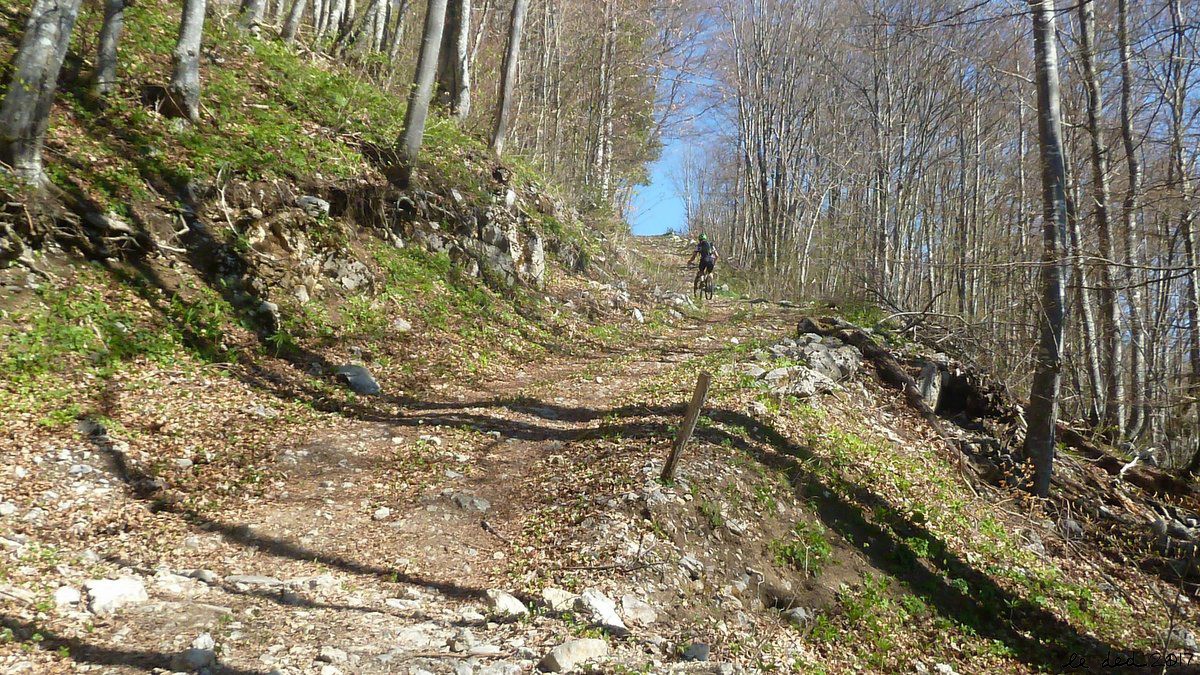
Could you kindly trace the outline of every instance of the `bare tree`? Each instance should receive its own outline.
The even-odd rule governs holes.
[[[407,187],[420,152],[435,81],[438,59],[446,13],[447,0],[428,0],[421,47],[414,77],[414,82],[408,103],[402,135],[398,141],[400,160],[395,179],[400,186]]]
[[[281,30],[281,37],[284,41],[289,43],[294,41],[298,32],[308,0],[294,0]]]
[[[13,72],[0,111],[0,160],[9,166],[21,180],[35,185],[43,179],[41,151],[57,87],[57,79],[70,42],[70,38],[79,10],[79,0],[34,0],[19,47],[13,59]]]
[[[515,0],[510,17],[507,48],[504,61],[503,72],[490,147],[498,155],[503,154],[511,115],[513,92],[516,82],[518,64],[525,18],[528,6],[528,0]]]
[[[1062,366],[1062,343],[1065,318],[1065,296],[1064,292],[1066,224],[1066,178],[1061,131],[1061,111],[1057,51],[1055,39],[1055,0],[1028,0],[1033,15],[1043,200],[1043,257],[1041,269],[1042,296],[1038,321],[1040,336],[1027,416],[1028,428],[1024,446],[1025,455],[1032,461],[1034,470],[1031,486],[1034,495],[1048,497],[1052,475]]]
[[[1094,2],[1082,2],[1077,6],[1081,47],[1080,56],[1086,93],[1087,120],[1086,124],[1091,147],[1093,202],[1099,245],[1101,342],[1103,346],[1105,402],[1103,421],[1111,438],[1119,439],[1125,436],[1126,405],[1123,375],[1124,360],[1119,308],[1117,304],[1115,254],[1110,223],[1110,200],[1108,151],[1100,124],[1104,114],[1100,84],[1095,65],[1095,17]]]
[[[440,103],[446,106],[454,118],[461,123],[465,121],[470,111],[471,96],[470,75],[470,45],[471,4],[470,0],[448,0],[445,28],[443,32],[438,67],[438,93]]]
[[[183,10],[177,43],[173,55],[173,71],[169,90],[177,105],[190,121],[199,121],[200,111],[200,81],[199,64],[206,7],[206,0],[184,0]]]
[[[127,0],[106,0],[104,7],[104,18],[100,32],[97,59],[93,82],[93,92],[99,96],[107,96],[115,90],[117,82],[118,45],[124,25],[124,13],[128,4]]]

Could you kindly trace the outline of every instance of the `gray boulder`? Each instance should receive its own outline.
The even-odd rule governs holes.
[[[608,655],[608,645],[603,639],[585,638],[568,641],[556,647],[543,658],[538,667],[545,672],[567,672],[588,661],[604,658]]]
[[[297,205],[306,211],[310,216],[317,217],[324,217],[330,214],[331,204],[326,200],[313,196],[305,195],[297,199]]]
[[[362,395],[378,395],[381,391],[381,387],[365,367],[357,365],[345,365],[337,368],[336,373],[337,380],[347,386],[356,393]]]

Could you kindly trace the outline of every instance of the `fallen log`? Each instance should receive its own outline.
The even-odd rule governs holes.
[[[875,367],[884,383],[902,391],[908,404],[941,436],[961,451],[965,449],[960,441],[945,427],[946,421],[933,410],[922,395],[920,387],[914,377],[893,355],[890,349],[878,343],[873,336],[862,329],[835,317],[814,318],[805,316],[797,325],[799,334],[809,333],[836,338],[859,349]],[[1198,493],[1195,486],[1167,472],[1144,465],[1127,468],[1128,463],[1092,441],[1082,432],[1059,421],[1057,425],[1057,437],[1068,448],[1093,465],[1107,473],[1153,494],[1192,495]],[[963,366],[963,376],[956,378],[958,386],[969,389],[973,402],[965,412],[978,417],[990,417],[1024,433],[1024,405],[1011,395],[1003,384],[995,381],[975,369]],[[1022,442],[1022,438],[1015,438],[1014,445]]]
[[[906,400],[939,435],[957,448],[960,440],[951,434],[944,426],[944,422],[927,403],[916,380],[897,362],[888,349],[880,345],[862,329],[835,318],[814,319],[806,316],[798,323],[798,334],[811,333],[827,337],[833,337],[857,348],[872,362],[880,376],[886,383],[902,391]]]

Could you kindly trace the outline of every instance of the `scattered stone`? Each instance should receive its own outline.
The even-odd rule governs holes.
[[[682,661],[695,662],[704,662],[708,660],[710,652],[710,648],[708,644],[696,642],[698,643],[692,643],[683,649],[681,655]]]
[[[467,650],[468,655],[473,656],[498,656],[502,651],[500,646],[489,644],[477,645],[472,647]]]
[[[314,217],[324,217],[329,215],[331,206],[329,202],[323,199],[313,196],[306,195],[299,198],[296,203],[310,215]]]
[[[704,571],[704,565],[699,560],[692,556],[688,555],[683,557],[680,561],[680,568],[688,577],[694,580],[700,579]]]
[[[80,591],[73,587],[63,586],[55,590],[54,597],[56,606],[61,607],[69,607],[78,605],[82,599],[82,595]]]
[[[623,621],[616,611],[616,603],[596,589],[586,589],[576,602],[575,606],[576,610],[604,629],[616,635],[625,635],[629,632]]]
[[[392,512],[390,508],[386,507],[380,507],[374,511],[372,516],[373,520],[378,521],[382,521],[386,520],[390,517]]]
[[[528,608],[518,599],[509,593],[495,589],[489,589],[486,594],[488,599],[488,606],[490,611],[499,618],[508,619],[512,619],[523,616],[528,615]]]
[[[476,672],[476,675],[520,675],[523,671],[520,665],[506,662],[498,662],[485,667]]]
[[[468,628],[461,628],[456,633],[454,637],[450,640],[449,645],[451,651],[458,652],[465,652],[475,646],[476,642],[474,635]]]
[[[798,627],[807,627],[815,618],[813,612],[803,607],[795,607],[784,612],[784,617],[792,624]]]
[[[958,675],[954,668],[948,664],[943,663],[939,663],[934,666],[934,672],[938,673],[938,675]]]
[[[331,664],[339,664],[344,663],[348,660],[348,656],[346,652],[338,648],[330,646],[324,646],[320,648],[316,661]]]
[[[176,671],[193,672],[207,669],[216,663],[215,645],[210,635],[204,634],[194,641],[193,646],[173,656],[171,660],[171,668]],[[207,647],[197,647],[196,644],[211,645]]]
[[[413,329],[412,324],[407,320],[401,317],[397,317],[392,323],[392,327],[396,332],[407,333]]]
[[[488,500],[469,494],[459,492],[455,493],[451,496],[451,501],[461,509],[474,512],[483,513],[489,510],[491,505]]]
[[[36,507],[29,510],[22,520],[29,523],[37,523],[44,520],[46,513],[44,509]]]
[[[1084,535],[1084,531],[1082,525],[1077,521],[1071,518],[1061,518],[1057,524],[1057,529],[1064,539],[1071,540],[1081,539]]]
[[[741,366],[741,371],[746,375],[756,379],[761,378],[768,372],[762,367],[754,363],[748,363]]]
[[[347,386],[357,394],[370,396],[377,395],[381,392],[380,385],[366,368],[356,365],[345,365],[337,368],[336,373],[338,381]]]
[[[538,665],[539,669],[546,672],[567,672],[579,665],[588,661],[604,658],[608,655],[608,645],[603,639],[585,638],[568,641],[556,647],[547,654]]]
[[[551,587],[545,587],[542,592],[542,597],[547,606],[553,611],[561,613],[571,611],[579,597],[578,595],[565,590]]]
[[[621,597],[622,612],[625,620],[633,624],[641,626],[649,626],[657,621],[657,611],[649,604],[632,595],[627,594]]]
[[[279,307],[276,303],[264,300],[260,304],[258,310],[260,315],[264,316],[264,322],[269,331],[273,333],[279,330],[282,324],[282,318]]]
[[[4,502],[0,504],[0,517],[7,517],[13,515],[18,511],[18,507],[13,502]]]
[[[143,582],[139,579],[130,576],[114,580],[106,579],[89,580],[83,585],[88,595],[88,610],[98,616],[108,616],[125,606],[137,604],[148,601],[149,597],[147,593]]]
[[[1168,649],[1176,649],[1194,651],[1192,652],[1200,651],[1195,634],[1188,628],[1181,626],[1174,626],[1168,634]]]
[[[219,580],[219,576],[213,571],[205,569],[189,570],[185,575],[207,584],[216,584]]]
[[[69,475],[76,478],[84,476],[94,472],[94,468],[88,465],[82,464],[77,464],[70,467],[68,471]]]
[[[0,599],[12,600],[25,605],[34,605],[37,601],[37,595],[33,592],[20,587],[7,586],[0,586]]]
[[[644,315],[639,308],[633,308],[632,313],[633,319],[639,324],[643,324],[645,321]]]

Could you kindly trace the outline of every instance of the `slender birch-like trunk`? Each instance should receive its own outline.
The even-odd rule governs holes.
[[[528,7],[528,0],[515,0],[510,18],[510,24],[507,47],[502,74],[500,93],[498,100],[490,146],[493,152],[498,156],[503,154],[510,119],[513,93],[516,84],[518,63],[525,18]]]
[[[1043,257],[1041,267],[1041,298],[1038,322],[1040,334],[1027,417],[1028,429],[1024,444],[1024,454],[1032,462],[1034,471],[1030,487],[1034,495],[1048,497],[1052,477],[1062,368],[1062,344],[1065,314],[1064,280],[1065,274],[1066,212],[1066,177],[1061,130],[1061,111],[1058,66],[1055,38],[1055,0],[1028,0],[1033,16],[1043,198]]]

